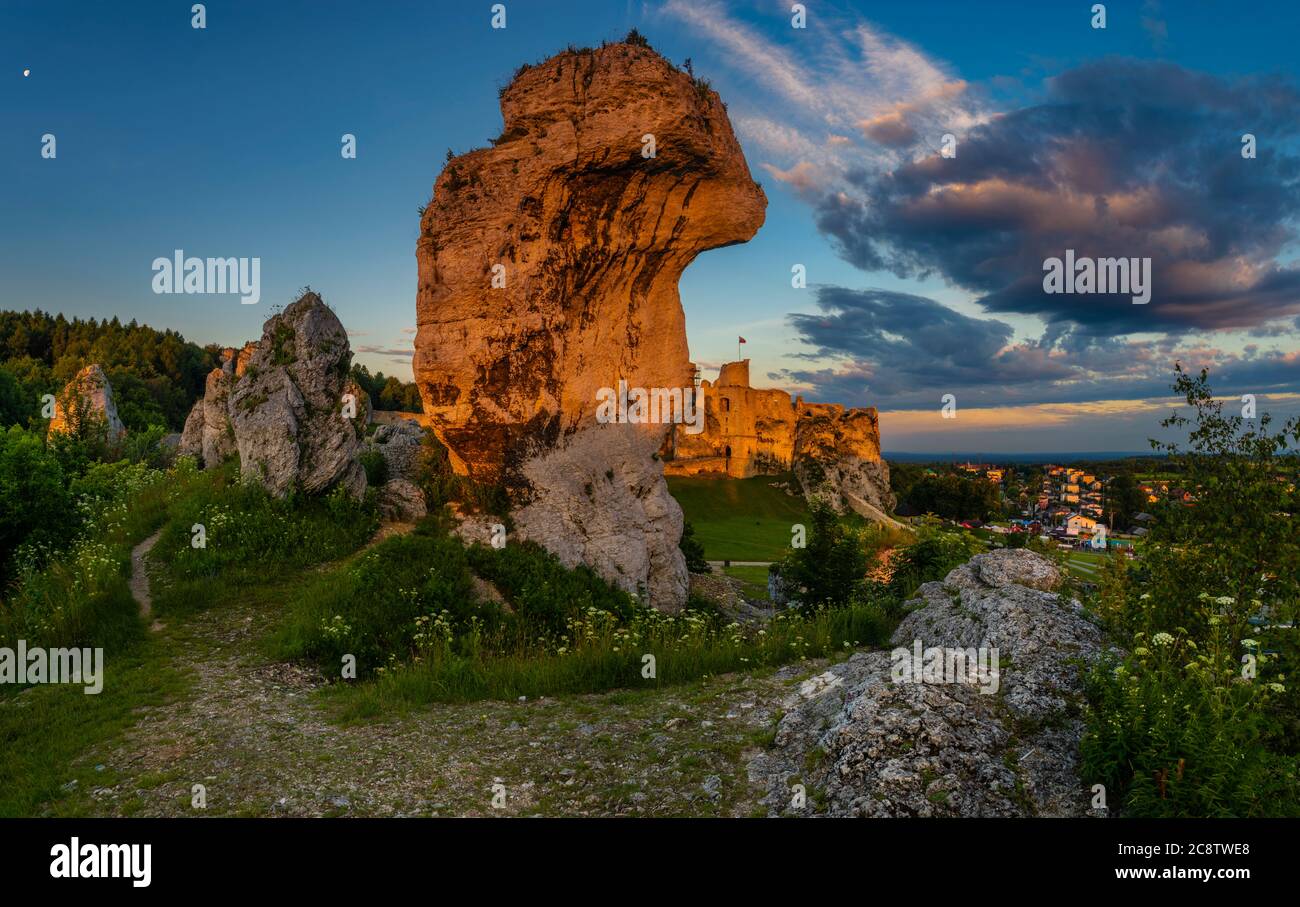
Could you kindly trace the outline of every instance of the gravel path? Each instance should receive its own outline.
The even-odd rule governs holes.
[[[730,675],[674,687],[522,701],[439,704],[380,721],[344,726],[332,718],[322,675],[301,666],[270,661],[259,643],[275,629],[286,586],[253,596],[239,595],[217,607],[168,621],[152,639],[167,652],[170,666],[194,679],[187,692],[164,705],[142,709],[136,724],[112,742],[82,754],[77,762],[94,767],[98,783],[70,790],[55,806],[57,813],[108,816],[432,816],[546,815],[551,816],[710,816],[758,814],[761,791],[747,780],[746,764],[767,742],[794,680],[825,668],[823,661],[791,666],[776,673]],[[144,557],[155,538],[134,549],[132,585],[144,614],[149,615]],[[203,807],[196,806],[196,785],[202,785]]]
[[[149,579],[147,571],[146,556],[157,542],[161,534],[160,530],[135,546],[131,554],[132,571],[129,584],[132,595],[139,604],[141,616],[147,621],[152,613]],[[161,629],[161,624],[155,620],[152,625],[153,630]]]

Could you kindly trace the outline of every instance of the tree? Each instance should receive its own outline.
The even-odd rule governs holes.
[[[1187,447],[1151,440],[1153,448],[1168,453],[1171,464],[1183,473],[1185,486],[1195,497],[1190,505],[1174,503],[1162,508],[1149,536],[1150,550],[1145,560],[1149,576],[1148,614],[1151,632],[1194,626],[1196,596],[1205,591],[1216,598],[1229,597],[1233,602],[1223,613],[1238,640],[1247,634],[1246,621],[1266,605],[1277,615],[1284,610],[1294,611],[1300,598],[1300,523],[1295,482],[1297,455],[1294,445],[1300,444],[1300,417],[1292,417],[1277,431],[1271,431],[1272,419],[1266,412],[1250,425],[1241,415],[1224,415],[1222,402],[1214,398],[1204,368],[1195,378],[1177,365],[1174,388],[1193,410],[1192,419],[1176,413],[1161,423],[1164,427],[1191,427]]]
[[[1110,528],[1114,531],[1122,531],[1133,525],[1134,517],[1144,509],[1146,499],[1132,473],[1122,473],[1113,478],[1105,488],[1104,503],[1104,511],[1109,521]]]
[[[693,526],[688,520],[684,524],[682,535],[679,541],[679,547],[684,554],[688,571],[697,574],[706,574],[712,571],[706,559],[703,546],[695,537]]]
[[[793,588],[802,590],[798,597],[803,606],[812,607],[825,604],[844,605],[851,601],[861,588],[868,565],[866,554],[856,536],[848,530],[834,509],[825,501],[818,499],[811,505],[811,518],[806,547],[793,549],[778,567],[780,574]]]
[[[0,581],[8,581],[12,575],[14,552],[26,542],[40,549],[53,550],[66,541],[73,524],[74,510],[59,461],[47,448],[38,435],[16,426],[0,433]]]

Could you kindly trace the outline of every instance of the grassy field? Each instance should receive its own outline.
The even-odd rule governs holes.
[[[738,560],[773,561],[783,556],[791,541],[792,526],[797,523],[809,524],[809,511],[802,496],[787,494],[784,489],[773,487],[773,483],[794,482],[793,476],[789,474],[738,479],[712,479],[688,477],[668,477],[669,490],[682,507],[686,518],[694,526],[696,538],[703,544],[707,558],[711,560]]]
[[[722,569],[727,575],[741,580],[744,584],[745,595],[753,598],[768,599],[768,594],[767,582],[769,569],[763,566],[730,566]]]
[[[1072,551],[1068,554],[1066,563],[1071,572],[1083,580],[1096,582],[1099,577],[1108,555],[1099,552],[1085,551]]]

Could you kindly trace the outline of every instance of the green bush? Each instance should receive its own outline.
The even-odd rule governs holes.
[[[0,586],[14,575],[14,560],[20,546],[28,548],[27,562],[39,564],[69,541],[76,522],[76,515],[62,464],[38,435],[15,426],[0,432]]]
[[[312,660],[328,671],[338,671],[343,655],[352,654],[357,658],[358,676],[366,676],[398,659],[407,660],[418,654],[419,645],[431,621],[443,620],[455,638],[464,638],[476,631],[495,631],[502,617],[498,607],[477,602],[464,550],[459,540],[442,534],[419,534],[391,537],[349,563],[311,580],[288,604],[289,619],[276,638],[275,647],[280,657]]]
[[[366,474],[368,486],[377,487],[384,485],[388,481],[389,475],[387,461],[381,452],[373,448],[366,448],[360,455],[358,459]]]
[[[672,615],[640,607],[626,621],[594,608],[569,620],[566,634],[552,641],[517,641],[513,647],[498,649],[485,643],[472,646],[454,643],[441,631],[426,632],[419,661],[385,670],[373,683],[335,686],[332,691],[344,719],[360,720],[437,702],[454,702],[595,692],[619,688],[637,689],[684,683],[729,672],[749,670],[842,653],[854,647],[884,644],[894,625],[876,607],[857,605],[843,608],[824,608],[805,613],[785,612],[763,627],[727,623],[712,613],[688,610]],[[655,656],[655,676],[646,675],[646,654]]]
[[[923,583],[942,580],[952,569],[965,563],[974,555],[982,552],[984,548],[978,537],[965,533],[946,532],[923,529],[917,541],[897,552],[891,562],[892,572],[886,591],[888,597],[895,607],[901,607]]]
[[[679,541],[679,547],[684,555],[688,571],[697,574],[706,574],[712,572],[706,557],[703,545],[696,539],[693,526],[688,520],[684,524],[682,535]]]
[[[467,553],[469,564],[476,574],[494,584],[511,604],[516,619],[524,624],[527,631],[536,636],[555,636],[565,633],[567,619],[594,609],[627,620],[636,608],[636,602],[631,596],[610,584],[583,564],[572,570],[562,566],[556,557],[532,542],[522,542],[497,549],[481,545],[472,546]]]
[[[1176,367],[1175,390],[1185,398],[1193,416],[1176,415],[1161,423],[1166,427],[1191,427],[1188,451],[1175,444],[1152,443],[1165,451],[1196,499],[1193,507],[1175,503],[1161,509],[1137,567],[1112,566],[1103,573],[1096,604],[1115,640],[1131,652],[1120,663],[1095,669],[1089,685],[1088,729],[1082,746],[1084,782],[1105,784],[1113,811],[1137,816],[1300,816],[1300,702],[1295,679],[1300,667],[1300,643],[1295,627],[1300,594],[1300,504],[1295,495],[1295,443],[1300,441],[1300,419],[1291,419],[1273,433],[1267,413],[1251,421],[1224,414],[1222,402],[1213,396],[1205,370],[1195,377]]]
[[[805,547],[793,549],[777,566],[780,574],[792,590],[803,590],[795,593],[803,608],[827,605],[844,605],[860,597],[868,564],[866,553],[858,536],[849,529],[829,504],[819,499],[811,504],[811,519]]]
[[[137,607],[128,586],[131,548],[164,522],[168,509],[206,479],[197,474],[192,460],[185,458],[169,471],[154,470],[142,464],[118,463],[96,465],[73,482],[73,494],[83,523],[72,545],[51,555],[46,564],[26,566],[0,605],[0,639],[9,646],[20,637],[32,645],[117,647],[136,639],[141,630]]]
[[[1300,758],[1271,750],[1264,742],[1274,724],[1268,706],[1285,692],[1283,683],[1263,677],[1245,683],[1231,649],[1230,633],[1218,633],[1218,645],[1199,645],[1191,637],[1159,633],[1150,638],[1139,632],[1130,658],[1098,664],[1089,676],[1088,730],[1081,744],[1082,773],[1087,782],[1105,784],[1110,807],[1129,817],[1238,817],[1279,816],[1300,817]]]

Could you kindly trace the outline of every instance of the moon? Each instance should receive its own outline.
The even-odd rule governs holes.
[[[23,76],[27,78],[30,74],[30,69],[24,69],[23,72]]]

